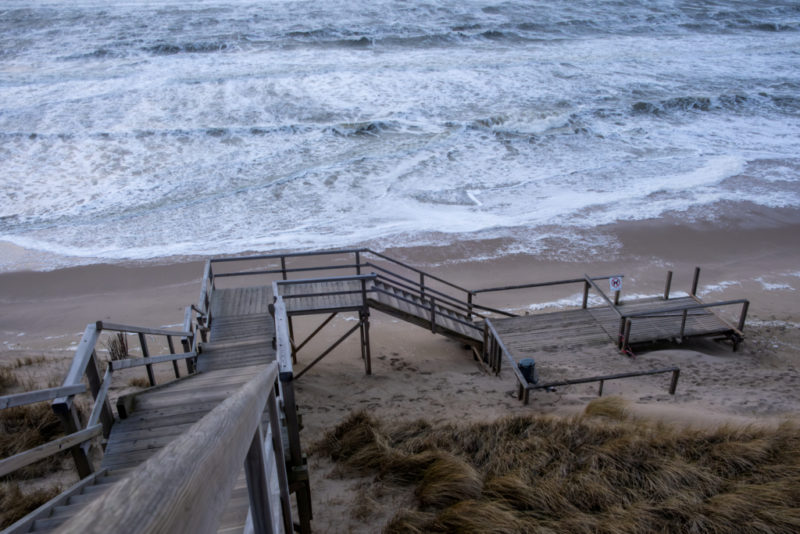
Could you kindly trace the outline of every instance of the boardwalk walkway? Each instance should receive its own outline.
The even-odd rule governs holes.
[[[209,341],[203,345],[197,364],[200,373],[145,390],[135,396],[130,414],[112,427],[96,482],[87,486],[58,506],[54,507],[51,516],[33,522],[31,532],[48,532],[54,530],[81,511],[115,482],[153,456],[240,388],[276,357],[272,342],[274,335],[274,323],[268,309],[272,294],[264,287],[215,291],[212,303],[216,315],[210,331]],[[245,478],[242,470],[221,520],[218,532],[228,534],[242,532],[247,518],[249,502]],[[268,415],[264,414],[263,420],[266,425]]]

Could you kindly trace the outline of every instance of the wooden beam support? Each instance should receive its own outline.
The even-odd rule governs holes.
[[[670,269],[667,273],[664,292],[664,297],[663,295],[664,300],[668,300],[669,298],[673,273]]]
[[[71,385],[73,386],[51,388],[43,389],[4,396],[0,397],[0,410],[33,403],[51,400],[60,397],[70,396],[82,393],[87,390],[83,384]]]
[[[700,267],[695,267],[690,295],[695,296],[697,292],[698,282],[699,284]]]
[[[0,461],[0,477],[5,476],[21,468],[65,450],[76,447],[85,442],[102,433],[102,425],[98,424],[93,426],[79,431],[7,458]]]
[[[145,358],[132,358],[121,360],[114,360],[110,362],[113,371],[117,371],[130,368],[145,366],[151,366],[160,363],[175,361],[182,359],[194,358],[198,355],[192,351],[188,353],[182,353],[162,355]]]
[[[143,359],[149,359],[149,352],[145,334],[140,332],[138,333],[138,337],[140,344]],[[146,365],[146,370],[149,382],[151,387],[156,385],[156,380],[151,363]]]

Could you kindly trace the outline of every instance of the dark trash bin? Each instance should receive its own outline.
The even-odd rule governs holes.
[[[534,359],[530,358],[526,358],[521,360],[518,364],[518,366],[523,376],[527,381],[529,383],[538,383],[538,375],[535,367],[535,363]]]

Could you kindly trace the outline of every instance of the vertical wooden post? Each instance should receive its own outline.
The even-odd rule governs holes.
[[[167,336],[167,340],[170,354],[176,354],[173,341],[171,336]],[[176,378],[180,378],[180,373],[177,360],[173,360],[172,362],[174,373]]]
[[[293,532],[290,494],[288,484],[288,480],[280,420],[275,391],[278,389],[276,384],[271,391],[267,403],[272,439],[272,444],[274,451],[281,495],[281,501],[282,515],[285,533],[289,533]]]
[[[358,275],[362,274],[361,273],[360,252],[361,251],[356,250],[355,253],[356,273]]]
[[[285,256],[281,256],[281,267],[282,279],[285,280],[287,279],[286,265],[286,261]]]
[[[695,267],[691,291],[691,296],[696,296],[697,289],[699,280],[700,271],[700,267]]]
[[[582,304],[582,309],[586,309],[588,305],[588,297],[590,286],[589,282],[585,280],[584,284],[584,288]]]
[[[623,344],[622,349],[626,351],[629,346],[630,335],[632,324],[632,322],[630,318],[625,319],[625,326],[623,338]]]
[[[184,327],[184,331],[191,332],[196,336],[192,323],[192,310],[191,306],[187,306],[185,312]],[[183,348],[183,352],[186,353],[191,352],[193,340],[188,337],[181,337],[181,343]],[[194,374],[194,362],[190,357],[185,360],[187,368],[187,374]]]
[[[671,270],[667,272],[664,294],[664,300],[668,300],[670,292],[673,273]]]
[[[298,482],[298,487],[296,491],[296,498],[301,534],[310,534],[311,530],[310,521],[312,517],[312,512],[310,494],[305,466],[303,461],[299,435],[299,424],[297,416],[292,373],[280,373],[280,380],[282,384],[283,405],[289,443],[291,465],[293,478],[299,475],[306,475],[305,479]]]
[[[294,335],[293,328],[293,322],[292,317],[287,314],[288,322],[289,335],[291,346],[292,363],[295,364],[297,363],[297,352],[295,349]]]
[[[489,349],[488,344],[489,332],[489,328],[488,323],[484,320],[483,339],[483,351],[482,358],[484,362],[489,362]]]
[[[616,290],[618,291],[614,291],[614,304],[615,306],[619,305],[620,296],[621,290]]]
[[[424,273],[420,272],[419,276],[420,296],[422,298],[424,298],[425,294],[425,288],[424,281],[425,277]]]
[[[599,382],[599,386],[598,397],[602,397],[603,394],[604,380],[600,380]]]
[[[623,316],[620,319],[620,320],[618,345],[619,350],[624,350],[624,334],[627,317]]]
[[[86,374],[92,396],[95,400],[102,385],[102,381],[97,364],[97,359],[96,352],[93,350],[86,368]],[[110,431],[114,421],[113,413],[107,396],[101,411],[100,420],[103,427],[103,435],[106,439],[110,435]]]
[[[681,324],[679,337],[681,342],[683,340],[686,322],[687,320],[688,310],[683,310]]]
[[[669,392],[672,396],[675,394],[678,381],[680,373],[680,369],[677,368],[673,370],[671,380]]]
[[[256,428],[247,453],[244,464],[250,507],[251,516],[253,523],[254,532],[260,534],[273,534],[269,496],[269,486],[266,477],[266,464],[264,456],[264,446],[262,430],[260,423]]]
[[[436,316],[435,309],[435,300],[432,296],[430,299],[430,314],[431,328],[431,332],[434,333],[436,332],[436,324],[435,320]]]
[[[60,420],[65,433],[67,435],[75,433],[81,429],[80,418],[72,397],[69,397],[64,403],[53,404],[53,409]],[[94,472],[94,468],[88,457],[87,452],[81,445],[75,445],[69,449],[76,467],[78,474],[81,479],[89,476]]]
[[[371,375],[371,354],[369,332],[369,320],[370,314],[368,308],[365,308],[361,313],[361,319],[363,326],[363,343],[365,359],[364,357],[365,373],[367,375]]]
[[[749,301],[745,301],[742,306],[742,308],[739,319],[737,327],[740,333],[744,330],[745,322],[749,307]]]
[[[147,346],[146,337],[143,333],[139,333],[138,336],[139,340],[143,358],[149,358],[149,351]],[[157,385],[151,363],[145,366],[150,386]]]
[[[473,316],[473,293],[469,292],[467,296],[468,312],[468,318],[471,320]]]

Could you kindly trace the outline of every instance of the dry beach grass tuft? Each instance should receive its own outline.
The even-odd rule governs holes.
[[[611,397],[591,402],[583,414],[571,417],[520,416],[503,418],[491,423],[443,424],[383,422],[362,412],[353,413],[315,445],[315,452],[334,459],[340,476],[373,476],[383,485],[414,485],[414,507],[401,510],[384,526],[384,532],[574,532],[578,533],[705,532],[797,532],[800,527],[800,428],[790,422],[771,428],[723,426],[701,430],[685,428],[631,418],[622,399]]]

